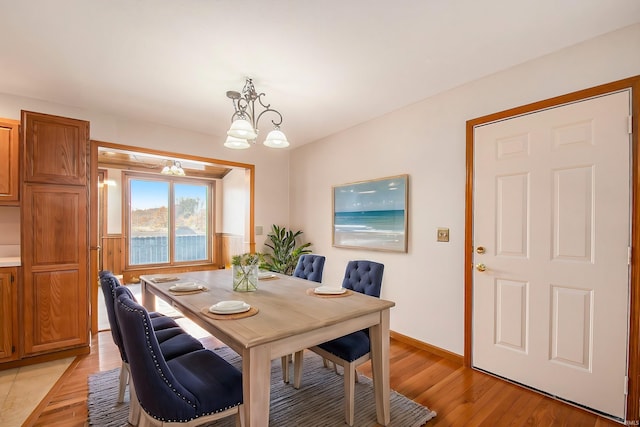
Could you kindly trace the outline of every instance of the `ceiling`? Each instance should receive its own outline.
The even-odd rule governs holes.
[[[172,157],[170,158],[165,155],[157,155],[152,153],[147,149],[137,151],[118,149],[110,147],[99,147],[97,155],[98,166],[102,168],[107,168],[141,172],[148,173],[160,173],[166,167],[171,167],[174,161],[178,162],[176,165],[181,167],[187,177],[209,178],[222,179],[231,171],[232,167],[228,165],[219,164],[198,160]]]
[[[232,103],[224,94],[229,90],[241,91],[246,76],[253,78],[257,91],[266,93],[264,99],[284,116],[282,128],[294,148],[489,74],[640,21],[640,0],[374,0],[91,0],[2,0],[0,93],[30,97],[129,118],[171,125],[223,138],[231,121]],[[263,118],[262,136],[270,130]]]

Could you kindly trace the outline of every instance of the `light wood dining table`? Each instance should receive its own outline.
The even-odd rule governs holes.
[[[246,427],[268,426],[270,402],[270,373],[272,360],[365,328],[369,328],[371,345],[371,358],[377,422],[382,425],[388,425],[390,421],[389,351],[390,340],[389,335],[390,310],[396,303],[350,291],[346,296],[328,298],[315,295],[311,290],[320,284],[302,279],[278,274],[268,280],[260,280],[257,291],[251,292],[233,292],[231,270],[224,269],[175,274],[178,280],[167,282],[153,282],[168,275],[141,275],[142,304],[149,310],[155,310],[155,297],[161,298],[212,335],[230,347],[242,357],[243,393]],[[242,300],[258,310],[255,315],[239,319],[214,319],[202,312],[215,303],[229,300]],[[205,292],[178,294],[168,290],[172,285],[183,282],[196,282],[206,287]]]

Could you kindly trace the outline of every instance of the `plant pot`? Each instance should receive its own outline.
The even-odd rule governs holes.
[[[248,266],[244,266],[232,265],[233,289],[234,291],[245,292],[257,291],[258,279],[258,265]]]

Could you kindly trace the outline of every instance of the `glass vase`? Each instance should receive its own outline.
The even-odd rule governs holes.
[[[258,265],[246,266],[232,265],[233,287],[233,291],[247,292],[257,291],[258,279]]]

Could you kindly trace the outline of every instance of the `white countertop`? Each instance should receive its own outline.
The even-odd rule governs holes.
[[[21,266],[21,261],[20,257],[0,257],[0,267],[10,267]]]

